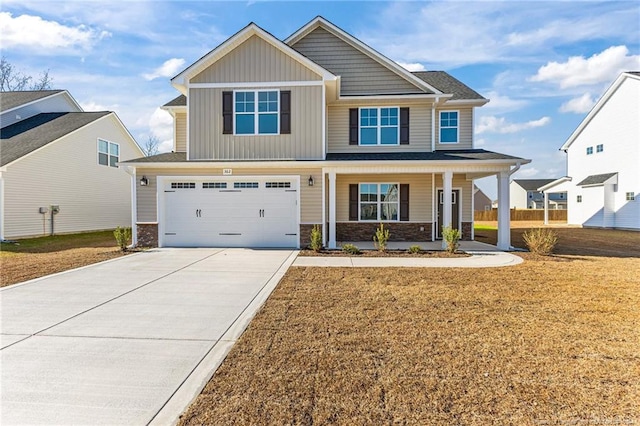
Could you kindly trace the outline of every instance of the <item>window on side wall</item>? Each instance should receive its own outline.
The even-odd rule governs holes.
[[[589,155],[593,154],[593,147],[587,147],[586,150],[586,154]]]
[[[363,183],[359,185],[359,221],[399,221],[399,209],[400,205],[399,194],[399,185],[394,183]]]
[[[399,107],[377,107],[375,108],[360,108],[359,113],[360,119],[359,123],[360,145],[399,145]]]
[[[279,134],[279,98],[278,91],[236,91],[234,94],[234,114],[235,134],[242,135]]]
[[[440,111],[440,143],[459,143],[459,115],[458,111]]]
[[[581,203],[582,201],[582,195],[577,195],[577,200],[576,198],[577,203]]]
[[[117,162],[119,162],[119,144],[107,141],[102,139],[98,139],[98,164],[111,167],[117,167]]]
[[[626,192],[626,201],[635,201],[635,196],[634,192]]]
[[[598,144],[596,147],[596,152],[601,153],[599,152],[603,152],[603,144]]]

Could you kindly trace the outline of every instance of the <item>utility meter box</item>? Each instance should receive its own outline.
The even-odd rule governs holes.
[[[48,208],[46,207],[40,207],[39,209],[39,213],[41,214],[45,214],[48,213]]]
[[[54,214],[58,214],[60,210],[60,207],[57,205],[52,205],[51,208],[51,212]]]

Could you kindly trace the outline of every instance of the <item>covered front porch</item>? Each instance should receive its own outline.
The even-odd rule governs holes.
[[[421,161],[375,162],[351,161],[329,166],[323,168],[323,239],[325,247],[336,249],[346,242],[353,242],[361,248],[373,247],[372,237],[381,222],[391,231],[389,248],[407,248],[411,245],[418,245],[427,250],[442,249],[445,243],[441,239],[441,229],[449,226],[462,232],[462,243],[471,247],[474,239],[473,226],[473,179],[496,175],[498,187],[498,243],[496,248],[500,250],[510,250],[509,178],[523,161],[506,160],[501,158],[496,160],[466,159],[469,161]]]

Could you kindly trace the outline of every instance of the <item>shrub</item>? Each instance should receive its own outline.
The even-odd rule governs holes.
[[[382,252],[386,251],[388,242],[390,235],[389,229],[385,229],[383,223],[380,223],[380,226],[376,230],[376,232],[373,238],[374,245],[378,250]]]
[[[132,235],[132,231],[130,227],[120,228],[122,227],[117,227],[114,231],[114,236],[116,240],[118,246],[123,252],[127,251],[127,247]]]
[[[310,247],[313,251],[318,252],[323,248],[322,239],[323,239],[322,232],[319,225],[315,224],[313,227],[310,234]]]
[[[342,246],[342,250],[347,253],[349,254],[356,255],[360,254],[361,252],[359,248],[353,244],[345,244]]]
[[[538,229],[530,229],[523,234],[523,239],[527,246],[530,252],[541,255],[548,256],[552,253],[558,240],[558,236],[557,233],[550,229],[536,228]]]
[[[449,226],[443,227],[442,232],[442,237],[446,244],[446,251],[449,253],[454,253],[458,250],[459,246],[459,241],[461,237],[461,233],[460,231]]]
[[[421,252],[422,250],[420,246],[418,245],[413,245],[409,247],[408,252],[412,254],[417,254]]]

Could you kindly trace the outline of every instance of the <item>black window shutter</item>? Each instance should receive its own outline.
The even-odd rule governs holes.
[[[358,145],[358,119],[359,121],[358,112],[358,108],[349,108],[349,145]]]
[[[358,221],[358,202],[359,198],[358,189],[358,184],[349,184],[349,221]]]
[[[291,134],[291,91],[280,91],[280,134]]]
[[[233,91],[226,91],[222,93],[222,105],[223,127],[223,134],[233,134]]]
[[[409,221],[409,184],[400,184],[400,221]]]
[[[409,107],[405,108],[400,108],[400,144],[409,144]]]

